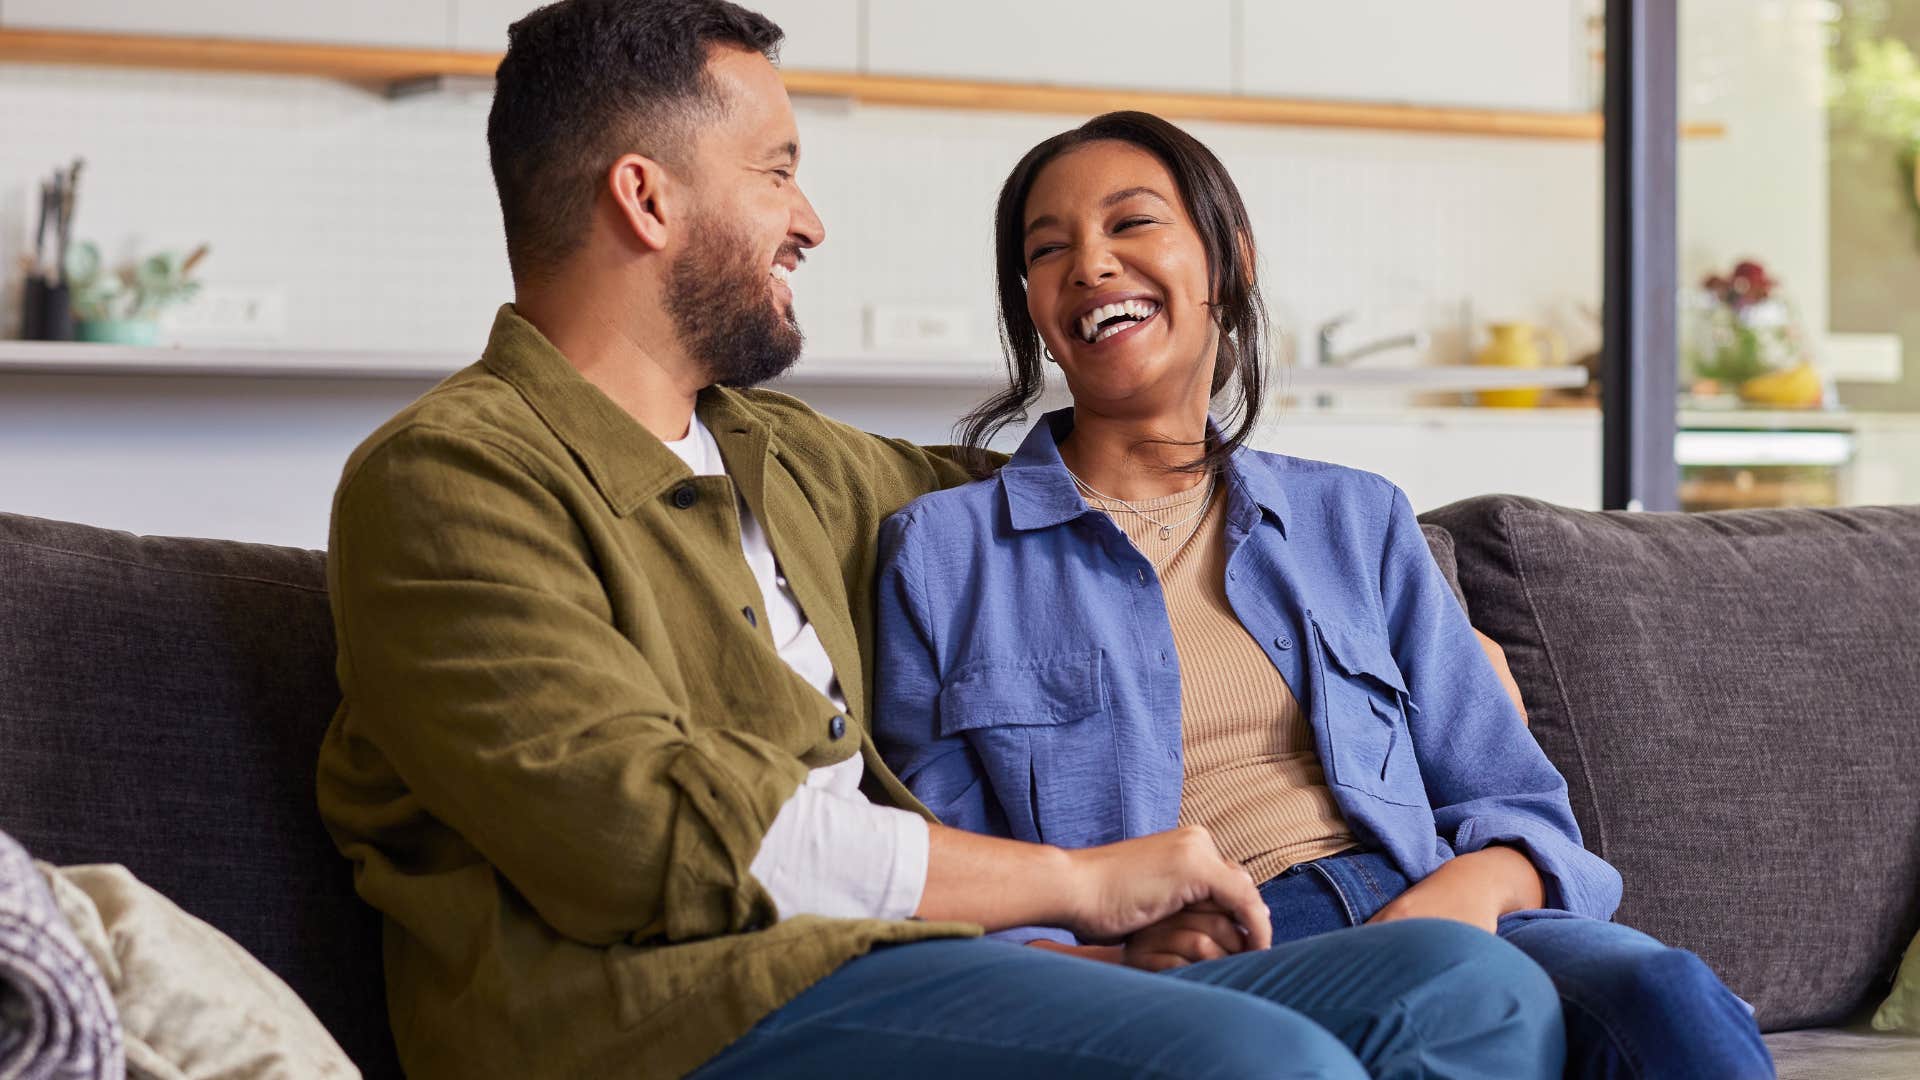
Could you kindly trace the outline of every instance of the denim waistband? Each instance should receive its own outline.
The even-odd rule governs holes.
[[[1364,924],[1411,885],[1409,881],[1384,852],[1350,851],[1295,865],[1261,886],[1261,891],[1274,915],[1276,930],[1289,923],[1307,932]],[[1306,910],[1331,903],[1338,911],[1315,912]],[[1310,882],[1324,887],[1313,889]]]

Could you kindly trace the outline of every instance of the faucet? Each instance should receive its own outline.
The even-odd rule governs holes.
[[[1334,335],[1340,327],[1352,321],[1355,316],[1350,312],[1328,320],[1319,326],[1317,334],[1317,366],[1328,367],[1345,366],[1364,357],[1388,350],[1400,348],[1423,349],[1428,343],[1428,335],[1422,330],[1377,340],[1341,353],[1335,353]]]
[[[1334,336],[1340,327],[1352,321],[1355,316],[1350,312],[1333,317],[1320,325],[1317,332],[1316,367],[1343,367],[1370,355],[1399,348],[1422,349],[1428,345],[1428,335],[1423,331],[1416,331],[1376,340],[1341,353],[1335,351]],[[1315,406],[1323,409],[1332,406],[1332,395],[1324,391],[1315,395]]]

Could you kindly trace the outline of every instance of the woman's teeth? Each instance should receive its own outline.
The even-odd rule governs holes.
[[[1095,308],[1081,317],[1078,329],[1083,340],[1089,343],[1097,342],[1120,332],[1134,323],[1146,320],[1158,311],[1159,305],[1151,300],[1131,300]],[[1121,320],[1104,326],[1112,320]]]

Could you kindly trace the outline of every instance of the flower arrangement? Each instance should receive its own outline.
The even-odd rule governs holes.
[[[1791,311],[1776,280],[1757,261],[1745,260],[1734,266],[1729,274],[1709,274],[1690,303],[1690,338],[1685,351],[1693,377],[1733,387],[1766,373],[1796,366],[1803,361],[1804,346]]]

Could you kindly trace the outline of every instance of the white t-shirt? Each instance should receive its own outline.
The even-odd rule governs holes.
[[[865,767],[857,753],[843,762],[813,770],[779,811],[750,866],[750,873],[768,889],[782,919],[801,914],[851,918],[906,919],[919,908],[927,876],[930,837],[925,820],[913,812],[871,803],[859,790]],[[743,555],[761,589],[766,622],[781,659],[843,712],[847,707],[829,658],[778,566],[764,530],[742,498],[737,500]],[[713,435],[695,415],[686,438],[665,444],[699,476],[725,475],[724,463]]]

